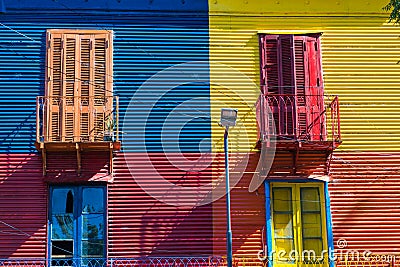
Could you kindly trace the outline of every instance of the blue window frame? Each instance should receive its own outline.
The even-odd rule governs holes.
[[[105,258],[106,254],[106,187],[104,186],[50,186],[49,213],[49,255],[52,260],[61,261],[70,261],[74,258],[97,258]]]

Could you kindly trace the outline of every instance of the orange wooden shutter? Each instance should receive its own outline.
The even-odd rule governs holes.
[[[45,141],[77,142],[86,141],[103,141],[106,120],[112,113],[112,60],[111,33],[106,31],[64,30],[48,30],[47,66],[48,80],[46,88],[46,94],[48,101],[46,132],[48,137]]]
[[[63,79],[62,75],[63,71],[63,55],[62,38],[60,34],[51,35],[48,32],[47,37],[47,70],[46,96],[52,96],[52,98],[48,98],[45,102],[47,107],[46,111],[46,120],[42,123],[45,130],[44,141],[61,141],[60,123],[61,119],[61,110],[60,105],[62,93],[62,83]]]

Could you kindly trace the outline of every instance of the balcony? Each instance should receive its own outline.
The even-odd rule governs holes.
[[[259,130],[259,137],[258,148],[274,146],[276,151],[276,157],[281,157],[280,167],[290,169],[292,174],[296,173],[301,168],[308,168],[307,172],[311,172],[314,167],[319,167],[323,166],[326,168],[325,173],[329,170],[330,155],[341,143],[339,101],[338,96],[316,95],[267,94],[261,96],[257,104],[257,111]],[[282,162],[290,162],[287,166]]]
[[[120,150],[121,146],[119,139],[120,134],[119,129],[118,97],[82,97],[38,96],[36,102],[36,140],[35,145],[38,150],[42,152],[43,160],[43,173],[46,174],[46,151],[53,151],[61,152],[66,151],[76,151],[78,160],[78,173],[80,172],[81,164],[81,151],[110,151],[110,169],[112,169],[112,151]]]

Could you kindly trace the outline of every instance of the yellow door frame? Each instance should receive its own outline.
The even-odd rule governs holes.
[[[292,217],[292,222],[294,242],[294,248],[295,252],[291,254],[291,258],[295,258],[295,261],[286,263],[278,262],[276,258],[278,252],[274,252],[271,258],[273,267],[320,267],[329,265],[328,258],[328,240],[326,220],[326,204],[324,183],[312,182],[314,183],[299,183],[277,182],[270,182],[270,193],[271,205],[270,203],[271,225],[272,247],[274,251],[276,247],[275,241],[274,216],[273,206],[274,208],[273,189],[276,188],[291,188],[291,198],[293,214]],[[300,205],[300,188],[318,188],[320,197],[321,223],[322,245],[322,255],[316,255],[316,262],[304,262],[301,258],[304,252],[303,247],[301,206]]]

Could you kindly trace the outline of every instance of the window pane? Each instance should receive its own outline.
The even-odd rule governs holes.
[[[292,239],[286,239],[276,238],[275,241],[275,246],[276,256],[282,260],[283,259],[288,259],[291,251],[294,250],[293,241]],[[286,253],[282,253],[283,250]]]
[[[318,238],[322,236],[321,229],[321,215],[319,214],[304,214],[303,212],[302,218],[303,236],[304,238],[313,237],[318,237]]]
[[[290,214],[275,214],[274,217],[274,228],[275,238],[293,238],[293,234],[292,215]]]
[[[83,220],[82,231],[83,239],[103,239],[104,235],[104,215],[102,214],[91,214],[89,215],[83,215]]]
[[[100,258],[104,256],[104,247],[105,245],[103,240],[90,240],[86,241],[82,241],[82,256],[87,257],[89,257]]]
[[[287,262],[289,254],[294,248],[293,223],[292,198],[292,190],[289,186],[288,188],[273,188],[273,214],[274,234],[275,250],[278,254],[275,255],[275,260]],[[279,254],[280,251],[284,251],[284,254]],[[276,256],[279,255],[279,258]]]
[[[303,250],[310,250],[314,252],[317,257],[320,257],[323,248],[322,237],[322,219],[321,212],[320,193],[319,188],[316,187],[310,188],[300,188],[301,202],[301,219],[302,227],[303,243]],[[311,259],[304,259],[307,260],[313,260]]]
[[[104,212],[104,202],[103,195],[104,197],[104,192],[103,188],[83,188],[83,192],[82,211],[84,213],[89,213]]]
[[[72,257],[73,255],[73,242],[72,240],[70,241],[52,241],[51,253],[53,257],[61,258],[65,258]]]
[[[320,211],[320,201],[319,188],[301,188],[301,201],[302,211]]]
[[[72,214],[64,214],[62,215],[53,215],[52,218],[52,239],[57,239],[62,240],[69,239],[73,239],[74,229],[74,219]]]
[[[73,190],[69,188],[64,188],[66,189],[55,189],[53,190],[52,199],[52,206],[51,208],[52,214],[60,214],[71,213],[73,212],[73,208],[71,209],[71,203],[73,207],[73,203],[74,194]]]
[[[284,211],[291,212],[292,210],[292,200],[291,196],[292,192],[291,188],[273,188],[273,207],[274,211]]]
[[[321,257],[322,249],[322,240],[320,239],[305,239],[303,242],[303,250],[310,250],[315,252],[316,257],[320,258]]]

